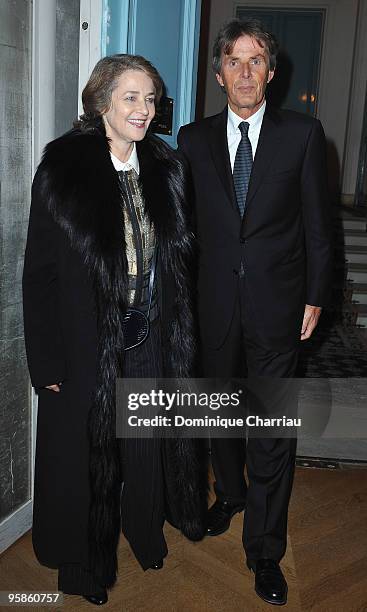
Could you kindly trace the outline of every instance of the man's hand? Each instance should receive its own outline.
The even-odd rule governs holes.
[[[305,307],[304,315],[301,333],[301,340],[305,340],[309,338],[312,334],[314,330],[318,323],[322,308],[317,306],[314,306],[306,304]]]

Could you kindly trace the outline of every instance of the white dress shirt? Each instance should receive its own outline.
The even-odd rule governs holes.
[[[138,175],[140,170],[138,158],[136,149],[136,145],[134,141],[132,152],[129,158],[126,162],[120,161],[111,151],[110,153],[111,159],[113,164],[116,171],[125,171],[129,170],[134,169]]]
[[[233,173],[235,158],[238,146],[242,136],[238,126],[241,122],[246,121],[249,125],[248,135],[252,148],[253,158],[254,160],[261,128],[266,106],[266,103],[265,99],[262,105],[257,112],[245,120],[239,116],[228,106],[227,135],[228,146],[232,171]]]

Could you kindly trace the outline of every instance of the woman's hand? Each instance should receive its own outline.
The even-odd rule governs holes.
[[[51,385],[50,386],[46,386],[45,388],[51,390],[55,392],[60,392],[60,387],[61,383],[57,384]]]

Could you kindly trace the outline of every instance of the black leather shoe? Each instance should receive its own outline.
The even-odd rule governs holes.
[[[83,597],[90,603],[96,605],[103,605],[107,603],[108,599],[108,595],[106,590],[104,590],[100,592],[101,593],[90,595],[84,595]]]
[[[225,501],[216,500],[215,502],[208,511],[207,518],[207,529],[206,534],[212,536],[220,535],[221,534],[228,530],[232,518],[235,514],[240,512],[244,509],[244,505],[235,505]]]
[[[255,572],[255,590],[258,596],[268,603],[276,605],[284,605],[287,601],[287,592],[288,590],[287,583],[277,561],[265,558],[254,561],[247,561],[248,568]]]
[[[160,559],[156,561],[150,566],[150,569],[155,570],[159,570],[163,568],[163,559]]]

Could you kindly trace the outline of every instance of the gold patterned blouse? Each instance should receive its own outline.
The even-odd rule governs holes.
[[[139,184],[137,172],[133,169],[118,172],[122,188],[124,205],[123,209],[125,229],[126,252],[128,265],[129,289],[129,304],[144,311],[148,309],[149,281],[152,261],[155,245],[155,234],[154,227],[145,213],[145,205]],[[156,303],[156,296],[154,291],[152,303],[152,312]]]

